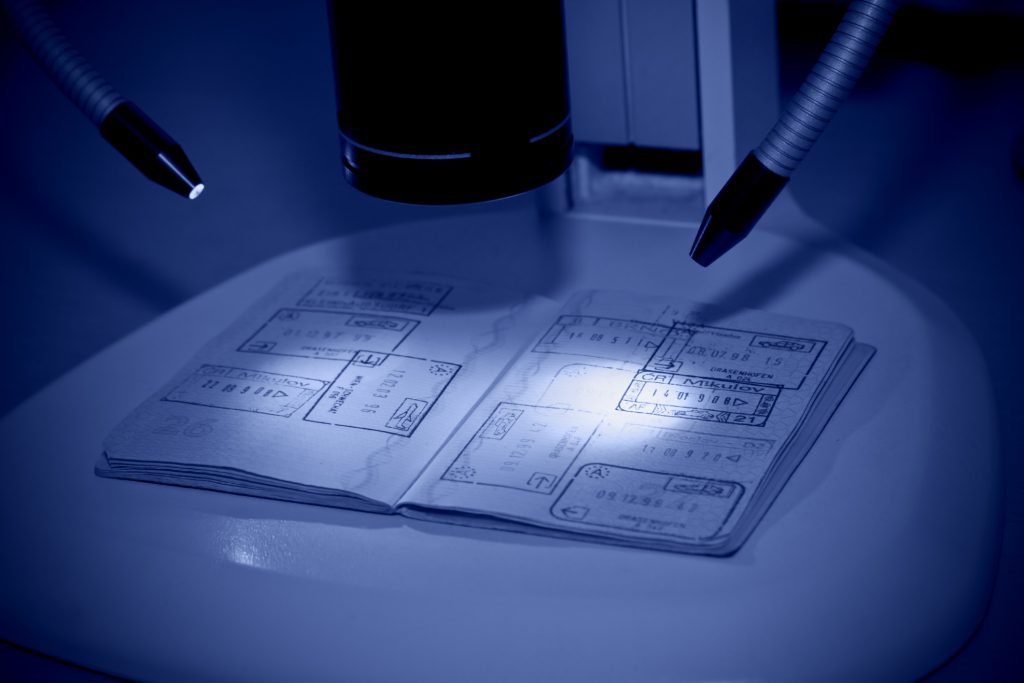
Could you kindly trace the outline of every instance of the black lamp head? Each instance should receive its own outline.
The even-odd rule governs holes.
[[[328,3],[337,98],[338,122],[345,176],[351,185],[368,194],[395,201],[429,204],[476,202],[514,195],[543,185],[560,175],[571,161],[573,142],[569,113],[564,22],[562,0],[520,0],[513,3],[471,2],[424,3],[353,0],[332,0]]]

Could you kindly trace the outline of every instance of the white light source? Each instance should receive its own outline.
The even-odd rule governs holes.
[[[193,187],[188,196],[190,200],[194,200],[204,191],[205,187],[204,183],[200,183]]]

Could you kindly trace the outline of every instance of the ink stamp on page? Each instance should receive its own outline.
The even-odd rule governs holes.
[[[697,420],[764,427],[780,393],[778,387],[660,372],[640,371],[628,386],[619,403],[618,410],[628,412]]]
[[[198,370],[164,397],[165,401],[183,403],[287,417],[292,415],[310,399],[323,389],[326,383],[320,380],[247,369],[215,365],[202,365]]]
[[[550,514],[557,519],[587,526],[695,541],[711,539],[718,535],[732,514],[744,492],[744,487],[737,482],[652,471],[600,463],[588,463],[580,468],[550,509]]]
[[[533,348],[534,352],[567,354],[641,363],[646,362],[659,347],[671,328],[666,325],[631,320],[581,315],[561,315],[544,336]]]
[[[305,416],[306,421],[381,432],[407,437],[411,436],[446,389],[460,368],[457,364],[385,353],[358,351]]]
[[[601,420],[601,415],[572,409],[509,403],[499,403],[441,477],[445,480],[516,489],[545,494],[553,491],[592,437]]]
[[[703,432],[689,429],[669,428],[647,424],[626,423],[617,429],[603,430],[600,440],[590,446],[589,453],[595,459],[626,463],[646,463],[654,468],[674,469],[681,468],[693,475],[746,481],[758,477],[770,463],[777,441],[753,436],[733,436]]]
[[[351,360],[359,349],[374,348],[383,351],[394,351],[417,326],[419,321],[400,317],[355,313],[316,311],[287,308],[279,311],[237,349],[243,352],[335,360]]]
[[[645,365],[645,370],[700,377],[717,380],[769,385],[790,389],[799,389],[826,345],[825,341],[759,333],[742,330],[682,322],[674,325]]]
[[[411,281],[375,280],[352,282],[333,277],[324,277],[299,300],[298,307],[339,311],[381,312],[429,316],[452,290],[451,286],[425,281]]]

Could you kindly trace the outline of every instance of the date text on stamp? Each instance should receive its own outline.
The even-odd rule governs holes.
[[[247,369],[213,365],[202,365],[197,371],[162,399],[168,401],[287,417],[300,408],[326,385],[325,381]]]
[[[251,337],[239,347],[238,351],[334,360],[351,360],[358,349],[375,348],[384,351],[394,351],[419,323],[414,320],[396,317],[338,312],[313,311],[288,308],[280,310]]]
[[[826,344],[825,341],[756,333],[747,331],[689,323],[677,323],[648,361],[644,369],[651,371],[700,376],[718,380],[763,384],[793,389],[800,387]]]
[[[568,354],[606,359],[644,363],[659,346],[670,330],[670,326],[631,320],[579,315],[561,315],[535,347],[534,352]]]
[[[650,471],[599,463],[591,463],[582,466],[550,509],[551,515],[558,519],[579,524],[691,540],[708,540],[719,534],[744,493],[744,487],[736,482]]]
[[[617,462],[646,462],[650,467],[669,469],[681,467],[697,476],[743,480],[757,475],[768,465],[776,442],[772,440],[750,436],[730,436],[681,429],[629,423],[622,426],[618,431],[610,430],[602,435],[601,440],[591,445],[589,454],[595,459],[608,459]]]
[[[619,403],[618,410],[635,413],[755,426],[764,426],[781,391],[776,387],[659,372],[640,371],[630,384]]]

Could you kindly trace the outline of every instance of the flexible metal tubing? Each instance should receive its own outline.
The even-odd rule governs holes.
[[[97,126],[114,107],[125,100],[75,49],[36,0],[4,0],[4,6],[24,43],[60,90]]]
[[[851,3],[840,24],[809,75],[778,121],[754,153],[764,166],[776,174],[786,177],[790,176],[819,137],[858,80],[890,23],[895,9],[896,0],[858,0]]]

